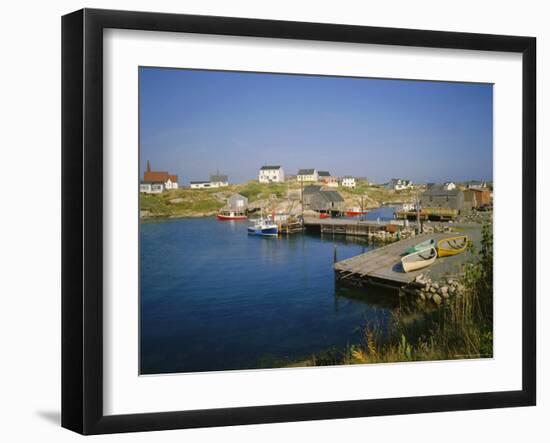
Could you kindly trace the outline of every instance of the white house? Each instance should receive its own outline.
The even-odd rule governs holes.
[[[396,190],[400,190],[409,189],[413,187],[412,181],[411,180],[401,179],[392,178],[390,182],[388,183],[387,187],[390,189]]]
[[[211,187],[216,188],[229,186],[228,180],[228,176],[224,174],[220,174],[219,171],[215,174],[210,174],[210,179]]]
[[[281,183],[285,181],[285,176],[284,171],[282,167],[277,165],[264,165],[259,169],[258,179],[260,183]]]
[[[475,180],[471,180],[465,183],[468,190],[469,189],[482,189],[487,187],[487,183],[485,181]]]
[[[159,193],[165,190],[176,189],[178,188],[178,175],[169,174],[167,171],[151,171],[150,161],[147,161],[147,165],[143,180],[140,184],[140,192],[147,193]]]
[[[195,189],[201,189],[208,188],[212,188],[212,183],[209,181],[191,181],[190,184],[190,188]]]
[[[300,182],[317,182],[319,179],[318,173],[316,169],[300,169],[297,174],[297,181]]]
[[[341,185],[345,187],[354,188],[356,187],[356,181],[354,177],[348,176],[344,176],[341,181]]]
[[[228,180],[228,175],[218,173],[210,175],[210,181],[191,181],[189,186],[193,189],[216,188],[225,187],[229,185]]]
[[[141,182],[140,185],[140,191],[141,193],[152,194],[156,194],[161,193],[163,192],[165,188],[164,183],[160,182]]]
[[[453,182],[446,182],[442,185],[442,189],[447,190],[452,190],[456,189],[456,184]]]
[[[329,171],[318,171],[318,181],[321,182],[328,187],[338,187],[338,178],[334,176],[331,175]]]

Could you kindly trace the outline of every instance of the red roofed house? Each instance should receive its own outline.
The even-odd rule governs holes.
[[[147,160],[147,166],[143,180],[140,184],[140,192],[147,193],[160,193],[167,189],[178,189],[178,176],[170,174],[165,171],[151,171],[150,162]]]

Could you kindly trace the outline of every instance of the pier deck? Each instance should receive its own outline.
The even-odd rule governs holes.
[[[387,230],[391,228],[395,229],[399,226],[404,226],[404,221],[380,221],[372,220],[366,221],[334,218],[322,219],[304,218],[304,227],[312,229],[310,228],[318,229],[323,234],[339,234],[348,235],[367,236],[371,233],[381,230]],[[409,227],[414,227],[415,223],[409,223]]]
[[[434,264],[426,268],[412,272],[406,273],[402,270],[401,261],[402,255],[405,250],[429,238],[433,238],[437,241],[450,235],[449,234],[424,234],[396,242],[335,263],[334,267],[337,279],[357,283],[380,283],[397,287],[402,287],[412,283],[419,274],[429,274],[433,276],[442,276],[445,272],[458,269],[458,264],[463,263],[470,254],[464,253],[452,257],[438,258]]]

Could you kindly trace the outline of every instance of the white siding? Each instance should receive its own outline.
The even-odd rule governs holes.
[[[260,169],[258,176],[259,183],[273,183],[284,182],[285,180],[284,172],[282,168],[277,169]]]
[[[356,184],[355,178],[351,177],[346,177],[342,179],[342,186],[347,187],[353,188],[357,185]]]

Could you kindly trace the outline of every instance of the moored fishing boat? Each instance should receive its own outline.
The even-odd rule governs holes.
[[[217,215],[218,220],[246,220],[247,218],[245,211],[241,210],[225,209],[221,209]]]
[[[430,247],[435,247],[436,243],[434,239],[429,239],[410,247],[406,250],[405,249],[404,255],[413,254],[411,253],[417,252],[421,250],[426,249]]]
[[[270,219],[261,218],[256,220],[255,220],[253,225],[248,227],[248,234],[252,235],[267,236],[278,236],[278,225],[273,223]]]
[[[467,247],[468,243],[468,236],[464,235],[459,236],[451,237],[442,239],[437,242],[437,248],[438,256],[441,257],[456,255],[465,251]]]
[[[366,210],[364,210],[358,207],[353,207],[355,208],[351,208],[345,211],[345,215],[349,217],[353,217],[365,215],[369,212]]]
[[[411,253],[402,258],[401,261],[404,272],[411,272],[417,270],[422,269],[429,266],[434,263],[437,257],[437,252],[435,247],[432,246],[425,249]]]

